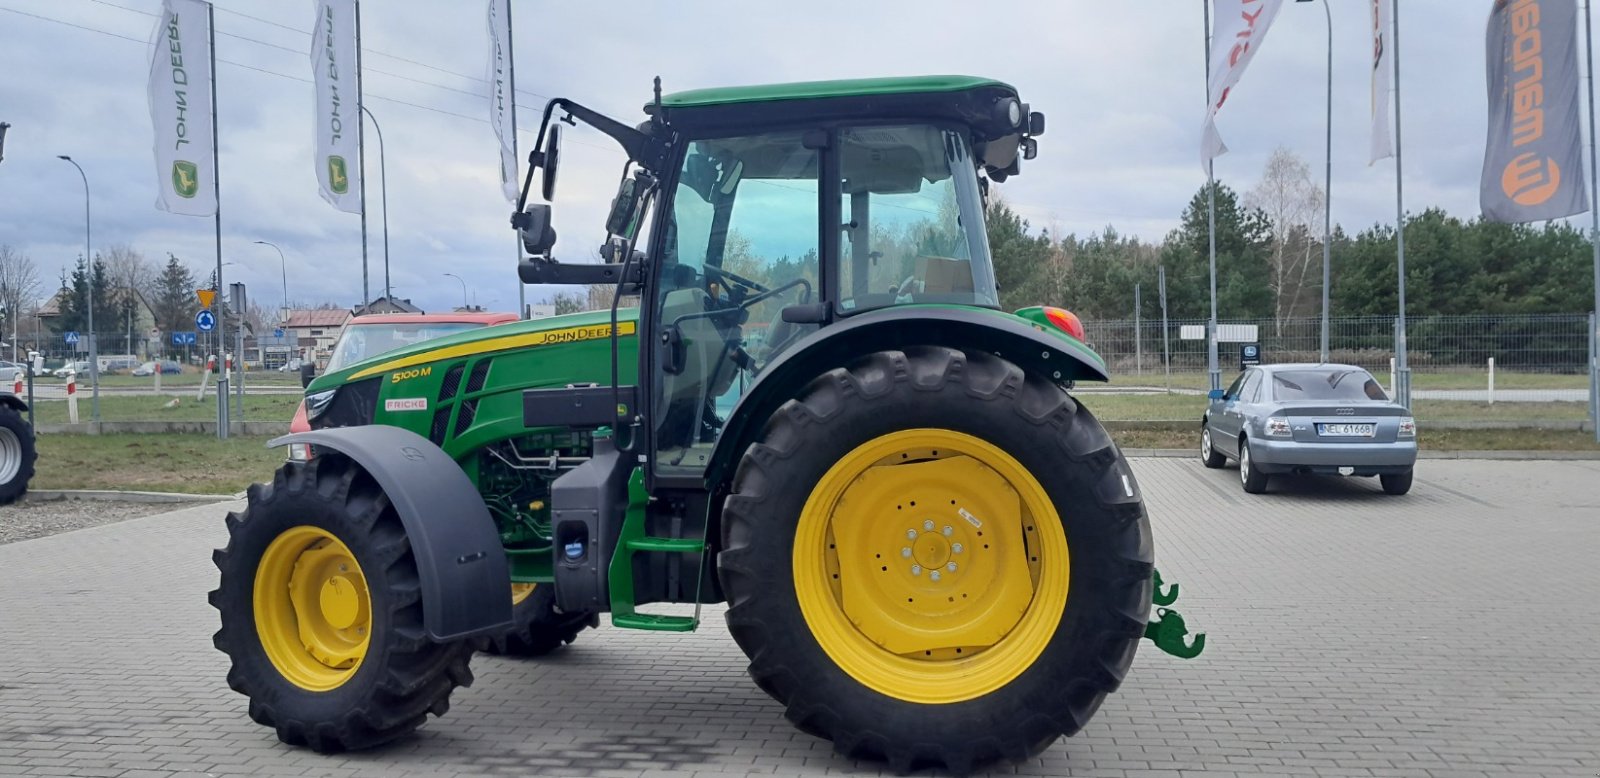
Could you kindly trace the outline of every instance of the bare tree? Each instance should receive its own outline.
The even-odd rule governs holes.
[[[1273,232],[1269,286],[1274,296],[1275,320],[1280,328],[1284,319],[1299,313],[1298,308],[1308,289],[1308,276],[1318,244],[1311,226],[1323,207],[1325,192],[1313,181],[1309,166],[1286,147],[1279,147],[1269,156],[1261,181],[1245,195],[1245,204],[1264,213]]]
[[[0,308],[0,335],[10,343],[13,333],[22,334],[19,318],[37,307],[41,286],[37,268],[31,258],[8,245],[0,244]],[[13,353],[17,348],[13,344]]]

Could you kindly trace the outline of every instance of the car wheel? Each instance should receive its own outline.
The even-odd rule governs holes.
[[[1380,480],[1383,490],[1389,495],[1404,495],[1408,493],[1413,483],[1414,470],[1408,469],[1402,473],[1394,474],[1380,474]]]
[[[1240,478],[1242,487],[1245,492],[1252,494],[1260,494],[1266,491],[1268,476],[1254,467],[1247,439],[1241,438],[1240,443]]]
[[[1203,422],[1201,430],[1200,457],[1204,466],[1208,468],[1215,469],[1222,467],[1226,461],[1226,456],[1214,449],[1211,434],[1208,423]]]

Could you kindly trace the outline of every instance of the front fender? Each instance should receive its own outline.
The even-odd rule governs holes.
[[[301,442],[348,456],[374,478],[394,507],[404,527],[417,564],[426,633],[430,638],[442,642],[503,630],[512,624],[509,566],[497,529],[476,487],[452,458],[425,438],[399,427],[373,425],[319,430],[293,434],[270,440],[269,448]]]
[[[10,394],[0,393],[0,404],[6,407],[16,411],[20,414],[28,412],[28,405],[17,396]]]
[[[1081,342],[1008,313],[984,308],[944,306],[898,306],[856,315],[822,328],[795,344],[767,366],[735,406],[714,449],[706,473],[706,485],[713,489],[731,476],[739,458],[760,431],[768,418],[786,401],[798,395],[813,378],[829,370],[843,366],[862,354],[917,345],[942,346],[993,353],[1025,369],[1064,384],[1071,381],[1109,381],[1109,376],[1099,355]]]

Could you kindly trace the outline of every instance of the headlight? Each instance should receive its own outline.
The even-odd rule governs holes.
[[[1411,417],[1403,417],[1400,419],[1398,433],[1399,437],[1415,437],[1416,431],[1416,426],[1415,419]]]
[[[1292,436],[1292,431],[1288,419],[1281,417],[1271,417],[1265,420],[1265,430],[1268,435],[1275,436]]]
[[[339,390],[336,388],[306,395],[305,402],[307,417],[308,421],[315,419],[327,410]]]

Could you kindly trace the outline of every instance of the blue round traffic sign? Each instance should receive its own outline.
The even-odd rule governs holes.
[[[216,320],[214,315],[210,309],[202,309],[195,315],[195,322],[197,327],[200,331],[207,332],[211,331],[215,328]]]

